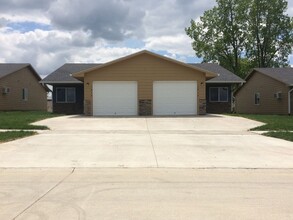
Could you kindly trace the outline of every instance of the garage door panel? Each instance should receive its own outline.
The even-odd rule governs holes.
[[[137,115],[137,82],[133,81],[121,81],[117,82],[109,81],[94,81],[93,84],[93,115]]]
[[[155,81],[153,85],[153,111],[154,115],[193,115],[197,114],[197,81]]]

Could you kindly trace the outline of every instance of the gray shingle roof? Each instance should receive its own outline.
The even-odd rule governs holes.
[[[77,79],[71,76],[73,75],[71,74],[75,73],[88,69],[95,67],[103,64],[91,64],[71,63],[67,63],[62,66],[46,77],[40,82],[45,83],[80,83],[82,82]],[[214,73],[219,74],[219,76],[214,78],[207,81],[207,83],[244,83],[245,81],[231,72],[220,66],[221,65],[211,63],[191,64],[188,65],[192,65],[204,70],[206,70]]]
[[[26,63],[1,63],[0,66],[0,78],[1,78],[12,73],[24,68],[28,66],[30,66],[30,64]]]
[[[56,70],[46,77],[40,82],[45,83],[81,83],[81,81],[80,81],[75,78],[71,76],[71,74],[84,70],[89,69],[102,64],[88,64],[72,63],[68,63],[66,64],[65,64]]]
[[[219,74],[220,75],[207,81],[207,83],[245,83],[245,81],[239,77],[228,70],[219,65],[215,63],[199,63],[195,64],[190,64],[205,70]]]
[[[289,67],[286,67],[282,68],[254,68],[254,71],[257,71],[268,76],[286,84],[287,85],[293,86],[293,68]]]

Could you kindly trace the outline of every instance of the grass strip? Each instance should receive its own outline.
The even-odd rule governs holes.
[[[36,132],[30,131],[7,131],[5,132],[0,132],[0,143],[6,142],[22,138],[34,135],[36,134]]]
[[[45,119],[55,117],[60,115],[42,111],[4,111],[0,112],[0,129],[34,129],[45,130],[49,128],[47,126],[43,126],[31,125],[31,123]]]
[[[269,131],[293,131],[293,116],[279,115],[267,115],[247,114],[232,114],[232,116],[238,116],[266,123],[265,125],[261,126],[252,129],[250,130]]]
[[[293,132],[266,132],[268,133],[264,133],[263,135],[276,138],[282,139],[293,142]]]

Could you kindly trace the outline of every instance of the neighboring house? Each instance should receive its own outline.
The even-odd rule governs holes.
[[[206,81],[218,76],[218,72],[212,71],[197,65],[192,65],[184,63],[147,51],[143,51],[103,64],[66,64],[61,67],[42,80],[42,82],[53,86],[53,111],[61,113],[76,114],[84,113],[87,115],[194,115],[206,113]],[[228,97],[232,96],[229,90]],[[231,81],[226,86],[230,87]]]
[[[236,102],[236,112],[239,113],[266,114],[291,114],[293,109],[293,68],[288,67],[286,68],[256,68],[252,70],[250,74],[246,78],[246,83],[242,87],[237,90],[235,94]]]
[[[47,89],[38,82],[42,79],[30,64],[19,64],[7,63],[5,64],[0,64],[0,110],[46,110],[47,106]]]

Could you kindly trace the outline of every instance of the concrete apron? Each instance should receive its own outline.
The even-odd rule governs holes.
[[[167,219],[172,220],[182,219],[186,220],[201,219],[215,219],[219,220],[234,219],[257,219],[261,220],[292,219],[293,213],[293,170],[233,170],[210,169],[206,170],[178,169],[88,169],[69,169],[0,169],[0,219],[141,219]]]
[[[187,117],[165,118],[98,118],[67,116],[42,121],[37,124],[48,125],[53,130],[45,131],[41,134],[6,143],[0,145],[0,167],[78,167],[96,167],[100,168],[131,167],[187,168],[293,168],[293,146],[292,142],[267,137],[248,132],[249,128],[260,125],[260,123],[242,118],[225,116]]]
[[[202,118],[181,118],[169,119],[143,118],[126,120],[73,118],[67,116],[45,121],[45,125],[49,124],[52,130],[30,137],[0,145],[0,197],[0,219],[142,219],[164,219],[175,220],[211,219],[215,220],[238,219],[250,219],[269,220],[293,218],[293,180],[292,163],[292,143],[247,132],[248,128],[256,125],[254,121],[239,120],[230,117]],[[263,167],[267,169],[246,169]],[[220,169],[214,167],[227,167],[227,169]],[[270,169],[274,167],[282,169]]]

